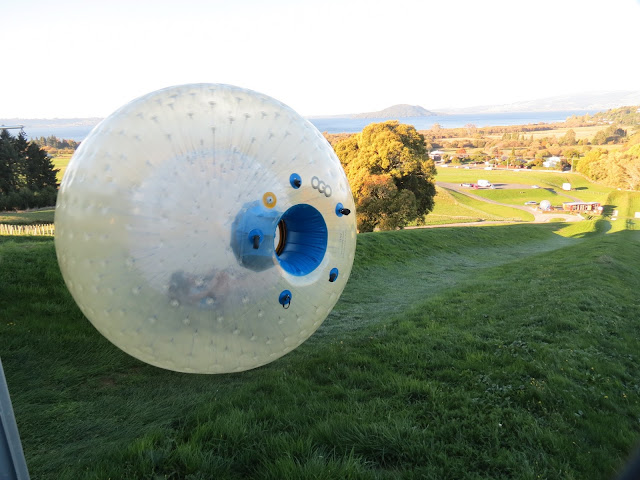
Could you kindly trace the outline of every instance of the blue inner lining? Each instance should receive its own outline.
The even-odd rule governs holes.
[[[307,275],[317,268],[322,261],[326,252],[328,239],[328,230],[322,214],[309,204],[300,204],[292,207],[285,212],[281,218],[286,228],[286,236],[283,249],[278,258],[283,269],[292,275],[299,276]]]

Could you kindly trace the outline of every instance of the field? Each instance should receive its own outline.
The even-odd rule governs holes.
[[[437,192],[434,210],[425,216],[423,224],[430,225],[487,221],[528,221],[533,220],[533,215],[517,209],[486,203],[442,188],[436,187]]]
[[[485,179],[495,184],[506,183],[529,185],[537,185],[543,188],[553,189],[557,193],[559,201],[572,201],[571,196],[584,201],[599,201],[604,203],[611,192],[616,189],[593,183],[579,174],[566,172],[549,172],[523,169],[511,170],[492,170],[472,169],[468,170],[449,167],[445,168],[438,167],[436,181],[463,183],[477,183],[479,179]],[[572,188],[571,192],[564,192],[561,187],[565,182],[571,184]],[[532,195],[537,194],[532,191]],[[562,200],[563,196],[567,200]]]
[[[54,217],[55,209],[53,208],[19,212],[0,212],[0,223],[19,225],[49,224],[54,222]]]
[[[592,139],[599,131],[607,128],[607,126],[601,125],[592,125],[594,126],[574,127],[566,127],[556,128],[549,130],[544,130],[528,132],[524,132],[525,137],[528,139],[533,135],[533,139],[540,139],[546,137],[554,137],[561,138],[566,134],[568,130],[573,130],[575,133],[576,140],[585,139]],[[488,138],[501,138],[503,135],[487,135]]]
[[[592,126],[570,127],[572,126],[553,128],[546,130],[520,132],[528,140],[533,136],[534,139],[539,140],[546,137],[549,138],[555,137],[560,140],[570,129],[574,131],[576,140],[591,140],[599,131],[607,129],[608,125],[590,125]],[[450,137],[443,140],[445,142],[455,142],[460,141],[473,142],[475,138],[469,135]],[[494,140],[503,138],[503,133],[487,134],[483,135],[484,138]],[[634,131],[636,127],[635,125],[621,125],[621,127],[630,133]],[[437,148],[445,153],[454,154],[457,148]],[[621,148],[622,144],[616,144],[612,145],[606,145],[607,150],[617,150]],[[467,151],[470,154],[483,151],[479,148],[468,148]],[[420,132],[428,136],[431,132],[427,129]]]
[[[59,184],[61,182],[69,162],[72,156],[71,154],[61,154],[53,157],[52,160],[55,168],[59,170],[57,174],[57,180]]]
[[[593,479],[610,478],[625,462],[640,440],[640,387],[637,376],[639,353],[640,232],[627,229],[626,219],[567,223],[411,230],[359,235],[354,270],[345,293],[323,325],[305,344],[270,365],[240,374],[211,376],[172,373],[140,363],[111,345],[84,319],[66,289],[59,272],[51,238],[0,237],[0,351],[32,479],[297,479],[538,478]],[[617,204],[633,210],[639,201],[618,193]]]

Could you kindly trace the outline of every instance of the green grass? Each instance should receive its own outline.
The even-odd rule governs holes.
[[[569,195],[584,201],[599,201],[604,203],[608,195],[616,189],[591,182],[579,174],[567,172],[562,173],[525,170],[494,170],[490,171],[457,169],[449,167],[450,168],[438,168],[437,181],[459,183],[476,183],[480,179],[486,179],[493,183],[507,183],[529,185],[537,185],[544,188],[551,188],[559,195]],[[564,192],[561,185],[566,182],[572,184],[572,191]],[[500,190],[492,190],[496,192]]]
[[[72,154],[60,154],[52,157],[54,168],[59,169],[57,176],[57,180],[59,184],[61,182],[69,162],[71,161]]]
[[[434,200],[434,209],[425,218],[423,223],[427,225],[454,223],[473,222],[485,220],[501,220],[504,218],[489,214],[470,205],[466,205],[458,201],[450,191],[436,186],[436,196]]]
[[[517,209],[491,204],[471,198],[449,190],[438,187],[436,187],[437,194],[435,198],[435,205],[433,211],[426,215],[422,224],[426,225],[430,225],[484,221],[528,221],[533,220],[533,215]]]
[[[465,205],[473,207],[499,217],[510,220],[523,221],[532,221],[535,217],[530,213],[522,210],[500,205],[483,202],[472,198],[457,192],[451,192],[452,196]]]
[[[508,189],[480,190],[470,190],[470,192],[481,197],[508,204],[523,206],[525,202],[533,200],[539,203],[543,200],[549,200],[554,205],[560,205],[564,202],[569,201],[573,201],[563,196],[559,196],[555,191],[551,191],[544,189]]]
[[[618,216],[625,218],[635,218],[635,213],[640,211],[640,192],[613,191],[609,196],[607,202],[611,210],[618,210]]]
[[[16,225],[24,225],[47,224],[54,223],[54,217],[55,209],[53,208],[39,210],[18,212],[0,212],[0,223]]]
[[[31,475],[39,479],[259,479],[536,478],[591,479],[611,478],[640,439],[640,387],[638,383],[640,260],[640,232],[628,230],[607,234],[607,220],[565,223],[401,231],[359,235],[353,274],[340,302],[318,331],[302,346],[270,365],[240,374],[211,376],[179,374],[144,365],[111,345],[85,320],[68,293],[58,271],[52,238],[0,238],[0,350]]]
[[[640,192],[613,191],[608,197],[603,217],[610,221],[610,231],[613,232],[624,230],[640,230],[640,218],[635,218],[635,213],[640,211]],[[613,215],[614,211],[618,212],[615,221]]]

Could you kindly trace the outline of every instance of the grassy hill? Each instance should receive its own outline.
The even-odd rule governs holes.
[[[565,193],[584,201],[598,201],[605,203],[608,195],[616,189],[591,182],[579,174],[567,172],[550,172],[531,170],[470,170],[438,167],[437,180],[445,182],[466,183],[476,183],[480,179],[486,179],[495,184],[504,183],[531,185],[537,185],[543,188],[553,189],[559,197],[558,201],[573,201],[566,197]],[[565,182],[571,184],[572,192],[564,192],[561,187]]]
[[[350,478],[354,479],[439,478],[598,479],[612,477],[640,440],[640,388],[637,375],[639,356],[640,231],[626,218],[582,222],[401,231],[359,235],[356,262],[345,293],[318,332],[299,348],[270,365],[240,374],[212,376],[178,374],[142,364],[110,344],[82,317],[61,280],[51,238],[0,237],[0,350],[31,475],[39,479],[245,479]],[[615,197],[619,210],[638,208],[622,194]]]
[[[493,204],[474,199],[470,197],[451,191],[442,188],[436,187],[435,205],[433,211],[424,217],[423,225],[432,225],[475,222],[488,220],[491,221],[530,221],[534,219],[533,215],[518,209]]]

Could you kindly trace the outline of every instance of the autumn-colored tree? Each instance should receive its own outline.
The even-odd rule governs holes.
[[[592,144],[597,145],[603,145],[605,144],[607,140],[607,136],[604,130],[599,130],[593,138],[592,140]]]
[[[549,152],[552,156],[557,156],[561,155],[562,151],[562,150],[559,144],[555,143],[553,144],[548,146],[547,148]]]
[[[433,209],[435,193],[434,181],[435,167],[433,161],[428,158],[424,136],[418,133],[413,126],[393,121],[370,124],[361,132],[339,142],[335,146],[335,150],[345,170],[355,199],[359,231],[371,231],[376,228],[383,230],[402,228],[410,222],[421,218]]]
[[[405,226],[408,222],[416,218],[417,212],[415,195],[408,189],[398,189],[392,177],[386,174],[368,176],[363,181],[356,204],[358,229],[363,232],[372,231],[376,228],[383,230],[391,230]]]
[[[568,146],[572,146],[577,144],[575,131],[573,129],[569,129],[565,134],[559,141],[560,145]]]

